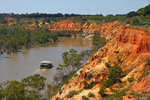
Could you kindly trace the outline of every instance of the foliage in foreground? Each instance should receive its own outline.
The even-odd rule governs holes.
[[[0,99],[13,100],[40,100],[40,96],[39,91],[45,88],[45,81],[46,79],[38,74],[34,74],[33,76],[29,76],[29,77],[23,79],[22,82],[16,81],[17,80],[12,81],[8,81],[0,84]]]

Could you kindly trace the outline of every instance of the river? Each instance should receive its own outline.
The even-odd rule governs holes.
[[[56,73],[57,72],[56,68],[58,65],[58,64],[62,63],[62,59],[61,55],[65,52],[69,51],[72,48],[78,51],[78,52],[92,48],[91,47],[91,43],[89,40],[79,37],[62,37],[57,40],[59,41],[54,44],[49,46],[36,48],[29,49],[28,51],[23,51],[23,50],[20,52],[12,54],[6,54],[0,55],[0,82],[4,82],[8,80],[16,80],[20,81],[23,78],[34,74],[37,73],[43,76],[47,79],[47,83],[52,83],[53,79],[53,77]],[[47,60],[53,62],[54,67],[50,69],[38,69],[39,67],[40,62],[44,60]]]

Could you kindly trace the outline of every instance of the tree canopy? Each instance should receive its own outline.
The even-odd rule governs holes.
[[[9,100],[40,100],[39,91],[45,88],[45,81],[46,79],[38,74],[35,74],[35,75],[27,77],[27,78],[22,79],[22,81],[20,82],[15,80],[4,82],[0,84],[0,99]]]

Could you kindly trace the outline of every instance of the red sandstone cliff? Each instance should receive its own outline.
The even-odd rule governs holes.
[[[134,91],[138,93],[142,93],[144,91],[150,91],[150,75],[145,75],[145,71],[150,71],[150,66],[146,64],[147,58],[150,58],[150,34],[148,34],[148,31],[135,28],[124,28],[118,21],[107,23],[95,28],[91,27],[84,25],[87,23],[82,23],[82,24],[77,22],[67,21],[68,24],[64,24],[64,21],[61,22],[59,23],[51,27],[51,29],[62,29],[73,30],[73,25],[77,31],[82,29],[90,31],[93,28],[95,32],[95,30],[100,30],[100,35],[112,40],[109,40],[105,47],[102,48],[90,58],[86,65],[85,65],[77,72],[78,76],[71,79],[69,83],[64,85],[61,90],[62,92],[61,94],[57,93],[52,99],[56,99],[54,98],[59,97],[64,100],[66,99],[65,97],[70,91],[74,90],[78,91],[82,89],[83,89],[84,85],[83,81],[84,81],[89,72],[93,74],[93,78],[89,81],[86,82],[90,83],[92,81],[96,82],[95,86],[91,89],[85,90],[85,89],[80,93],[78,95],[74,95],[70,100],[81,100],[83,95],[87,96],[89,92],[91,92],[95,94],[95,98],[89,98],[92,100],[100,100],[101,96],[98,94],[99,88],[103,79],[103,81],[107,79],[108,71],[109,69],[105,66],[105,62],[107,62],[112,66],[117,65],[121,66],[122,69],[127,71],[127,75],[121,79],[121,81],[127,84],[122,88],[121,89],[125,88],[132,84],[127,81],[127,78],[132,77],[134,77],[134,83],[131,87],[127,93],[129,93],[132,91]],[[106,92],[106,93],[111,94],[110,90],[108,88]],[[125,100],[129,99],[127,96],[123,96],[124,100]],[[115,51],[119,51],[119,53],[114,53]],[[81,69],[84,72],[80,73]],[[130,98],[130,99],[134,99],[135,98]],[[146,94],[146,95],[150,95],[150,94]],[[60,24],[61,23],[62,23],[63,25]]]
[[[83,23],[72,21],[67,20],[63,20],[59,22],[58,23],[53,25],[50,25],[46,28],[49,28],[47,29],[51,31],[56,30],[64,30],[72,32],[76,32],[77,33],[82,32],[82,31],[86,33],[86,32],[91,33],[93,33],[95,31],[100,30],[99,24],[98,26],[96,23],[91,23],[89,26],[88,23],[84,22]]]

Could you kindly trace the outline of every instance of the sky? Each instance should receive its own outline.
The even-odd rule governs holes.
[[[0,0],[0,13],[20,13],[18,14],[25,13],[38,13],[36,12],[43,13],[50,13],[48,14],[55,13],[60,13],[67,14],[65,13],[72,14],[70,13],[79,14],[90,14],[92,15],[97,14],[101,14],[106,15],[111,14],[115,15],[116,14],[125,14],[131,11],[136,11],[140,8],[147,6],[149,3],[150,5],[150,0]]]

